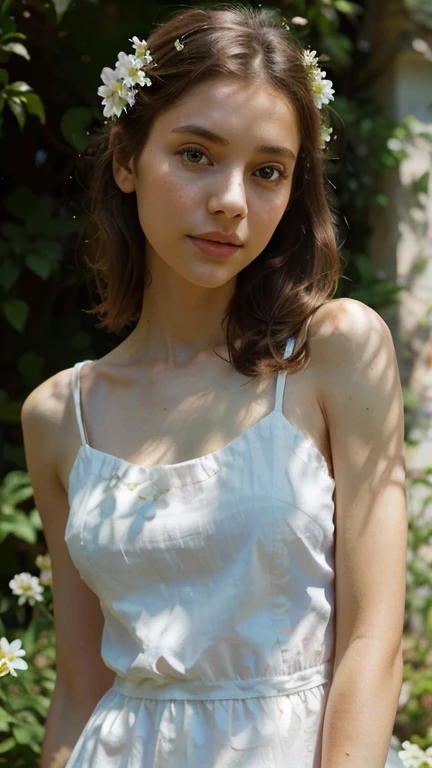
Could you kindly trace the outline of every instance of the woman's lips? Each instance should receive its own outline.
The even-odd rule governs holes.
[[[211,240],[189,236],[188,236],[194,245],[201,251],[207,255],[221,258],[230,256],[237,252],[241,246],[228,243],[222,243]]]

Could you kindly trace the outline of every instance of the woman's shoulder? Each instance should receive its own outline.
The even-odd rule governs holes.
[[[346,430],[362,435],[365,442],[374,439],[374,433],[382,418],[391,410],[391,423],[399,430],[402,413],[402,393],[397,359],[390,329],[378,313],[358,300],[344,298],[330,301],[318,309],[310,325],[310,365],[316,392],[327,422],[335,433],[336,427],[346,436]]]
[[[315,312],[310,323],[308,334],[311,358],[318,367],[332,371],[344,361],[348,363],[350,358],[357,359],[361,358],[370,359],[380,351],[386,350],[391,353],[394,349],[391,333],[387,324],[375,310],[360,301],[349,298],[330,299]]]
[[[21,420],[24,436],[28,433],[43,436],[44,440],[55,439],[58,432],[64,425],[72,404],[72,377],[73,367],[58,372],[40,384],[28,395],[23,404],[21,414]]]

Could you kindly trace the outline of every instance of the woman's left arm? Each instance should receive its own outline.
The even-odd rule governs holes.
[[[322,373],[319,396],[328,425],[336,486],[335,495],[335,582],[336,632],[334,672],[324,717],[321,768],[385,768],[403,677],[402,639],[404,619],[406,579],[407,519],[405,480],[403,403],[397,363],[390,330],[379,315],[362,303],[347,298],[330,302],[318,311],[312,324],[319,330],[311,336],[311,355],[320,356],[319,364]]]

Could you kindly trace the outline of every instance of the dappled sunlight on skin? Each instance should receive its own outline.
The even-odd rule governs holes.
[[[106,453],[147,468],[189,461],[222,450],[246,432],[253,429],[274,410],[277,375],[252,379],[243,376],[224,363],[207,355],[198,356],[198,362],[191,364],[183,371],[183,366],[169,367],[169,374],[162,363],[147,373],[139,388],[135,385],[133,368],[120,375],[116,366],[100,361],[96,364],[84,364],[81,376],[83,417],[90,445],[96,450],[103,445]],[[318,453],[323,453],[323,445],[312,435],[314,411],[310,407],[309,387],[302,386],[301,373],[288,377],[289,397],[285,398],[284,415],[304,437],[313,443]],[[107,387],[110,387],[110,419],[108,424],[106,414],[108,405],[105,398]],[[125,422],[127,417],[122,407],[126,397],[129,403],[128,412],[136,417]],[[146,405],[147,401],[155,403],[150,413]]]
[[[399,656],[403,622],[407,525],[404,455],[402,394],[393,343],[389,329],[382,319],[366,306],[352,300],[340,302],[321,310],[321,324],[312,329],[311,355],[323,365],[324,377],[322,384],[323,401],[328,420],[335,480],[335,585],[336,633],[335,680],[352,643],[367,642],[364,651],[370,658],[370,670],[375,662],[388,670],[389,680]],[[330,762],[335,757],[327,752],[331,744],[324,739],[323,753]],[[338,719],[331,696],[328,717]],[[366,699],[367,691],[358,693]]]
[[[358,483],[363,486],[363,492],[375,498],[380,485],[391,479],[395,486],[399,488],[404,484],[403,466],[401,462],[401,426],[399,418],[398,401],[395,397],[400,385],[393,349],[387,344],[382,343],[382,334],[377,327],[376,332],[372,330],[363,354],[359,353],[358,347],[344,351],[344,346],[348,346],[348,340],[342,337],[341,352],[339,366],[342,377],[344,365],[350,355],[356,357],[355,373],[346,384],[352,394],[345,393],[353,404],[352,413],[348,408],[340,413],[340,419],[345,421],[346,449],[343,459],[358,476]],[[362,409],[367,417],[369,412],[376,413],[380,431],[379,440],[377,434],[359,432],[358,412],[362,413]],[[367,396],[364,393],[365,377],[369,383]]]
[[[140,395],[141,408],[137,400],[137,419],[131,423],[124,441],[125,450],[119,445],[124,419],[122,411],[114,406],[110,411],[110,422],[118,419],[118,430],[111,422],[107,431],[103,414],[105,404],[94,386],[89,398],[83,395],[83,411],[90,444],[95,448],[102,444],[105,451],[136,464],[149,467],[191,460],[220,449],[227,445],[273,410],[275,393],[276,375],[263,381],[251,380],[239,374],[234,374],[239,383],[233,393],[232,370],[227,367],[222,379],[220,369],[214,373],[209,362],[207,373],[202,371],[207,380],[203,382],[200,371],[191,371],[187,376],[182,372],[171,372],[169,384],[164,376],[158,377],[152,386],[156,387],[157,397],[160,403],[161,418],[155,422],[154,415],[143,423],[140,414],[145,408],[146,395]],[[129,394],[121,384],[117,386],[121,399]],[[175,397],[170,396],[171,391],[176,391]],[[213,383],[217,375],[217,386]],[[163,434],[156,434],[156,428]]]

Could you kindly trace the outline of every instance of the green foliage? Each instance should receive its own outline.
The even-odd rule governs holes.
[[[404,680],[409,692],[408,702],[398,712],[396,720],[397,730],[403,738],[408,737],[424,750],[432,744],[432,466],[421,473],[412,473],[409,479],[408,489],[410,516],[408,538],[406,614],[404,641]]]
[[[16,471],[8,474],[0,487],[0,544],[10,535],[32,544],[36,543],[39,533],[42,529],[40,518],[36,509],[32,509],[28,514],[21,509],[22,503],[33,497],[33,491],[26,472]]]
[[[3,112],[5,104],[15,117],[21,130],[25,126],[27,115],[36,115],[41,122],[45,124],[45,113],[43,104],[40,98],[33,90],[29,84],[20,80],[9,82],[9,74],[5,68],[0,68],[0,137],[3,121]],[[26,38],[24,34],[17,32],[14,18],[7,14],[14,2],[4,2],[0,9],[0,63],[7,63],[11,55],[15,54],[29,61],[31,56],[23,42]]]
[[[39,515],[33,507],[31,488],[25,470],[19,419],[22,403],[28,392],[53,373],[72,365],[78,359],[98,358],[112,343],[81,310],[91,305],[76,258],[83,226],[82,191],[75,175],[79,155],[85,151],[90,135],[103,119],[97,91],[102,67],[110,65],[131,35],[146,36],[150,28],[174,8],[156,0],[140,4],[137,0],[93,0],[89,2],[4,0],[0,8],[0,135],[7,150],[0,162],[4,187],[0,233],[0,311],[4,324],[0,394],[0,455],[2,483],[0,490],[0,636],[21,637],[30,669],[0,679],[0,764],[13,768],[37,766],[44,722],[55,679],[55,659],[50,590],[46,588],[44,605],[19,606],[8,585],[13,575],[25,571],[34,572],[34,556],[45,549]],[[326,69],[337,90],[332,119],[334,131],[327,166],[330,203],[337,213],[346,269],[337,294],[356,297],[377,309],[393,304],[401,289],[388,276],[377,273],[368,256],[371,213],[389,205],[383,190],[383,175],[396,169],[415,139],[411,120],[397,124],[383,116],[381,106],[362,83],[361,74],[368,57],[358,47],[364,3],[345,0],[289,0],[280,3],[280,12],[301,42],[322,53]],[[432,743],[432,658],[432,598],[424,587],[432,583],[421,556],[432,535],[423,515],[410,522],[410,547],[405,640],[405,680],[410,686],[409,702],[398,712],[396,731],[401,739],[412,738],[423,748]],[[424,505],[432,503],[431,473],[413,480],[413,486],[426,488]],[[425,172],[412,185],[416,195],[426,194],[429,177]],[[406,0],[413,14],[425,14],[426,2]],[[39,33],[26,36],[34,20],[37,13]],[[307,26],[294,22],[295,17],[308,18]]]
[[[8,675],[0,679],[0,765],[9,768],[38,768],[45,723],[55,682],[55,641],[52,623],[52,614],[45,606],[43,612],[36,608],[33,617],[22,636],[23,646],[27,650],[26,659],[30,668],[14,677]]]

